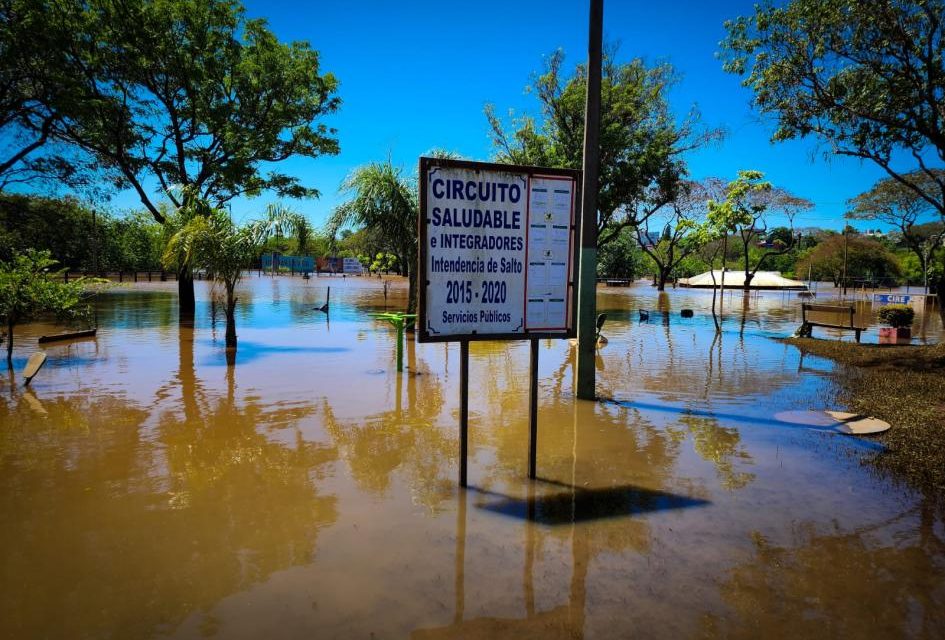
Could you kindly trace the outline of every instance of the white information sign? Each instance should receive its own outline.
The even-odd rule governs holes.
[[[420,320],[421,341],[452,340],[472,338],[513,338],[539,334],[567,334],[571,329],[571,305],[573,294],[575,172],[559,172],[565,175],[546,175],[550,170],[428,159],[421,159],[420,276],[421,297]]]

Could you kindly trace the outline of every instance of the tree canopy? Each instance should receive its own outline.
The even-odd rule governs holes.
[[[62,84],[63,100],[76,107],[58,112],[49,125],[51,136],[91,154],[104,166],[114,170],[118,187],[134,189],[155,220],[164,221],[154,193],[170,199],[176,208],[182,204],[170,187],[183,186],[218,205],[240,195],[255,195],[265,190],[289,197],[317,196],[315,188],[302,186],[298,178],[279,172],[273,165],[294,156],[314,157],[339,151],[334,132],[319,120],[338,109],[337,81],[331,73],[320,74],[318,53],[305,42],[281,43],[262,20],[248,18],[237,0],[127,0],[119,3],[103,0],[53,3],[45,20],[55,31],[52,54],[72,81]],[[45,120],[21,120],[28,129],[40,130]]]
[[[672,201],[686,172],[683,154],[721,137],[721,131],[700,129],[698,113],[694,110],[677,123],[668,105],[668,91],[676,81],[676,74],[668,63],[649,67],[640,59],[618,64],[612,46],[603,59],[601,89],[600,164],[598,207],[598,246],[603,246],[617,237],[622,229],[639,224],[654,211]],[[535,78],[531,88],[540,102],[541,120],[527,116],[513,119],[509,130],[490,104],[486,109],[497,162],[576,169],[582,167],[586,84],[586,67],[579,64],[569,76],[564,69],[564,53],[558,50],[548,58],[543,72]]]
[[[841,234],[832,234],[805,255],[798,260],[795,270],[798,274],[810,274],[813,280],[831,280],[837,286],[843,285],[845,243],[847,256],[846,272],[848,281],[867,278],[874,280],[895,279],[901,274],[901,268],[897,259],[880,241],[849,231],[846,238]]]
[[[6,0],[0,4],[0,142],[0,192],[13,185],[41,182],[46,188],[62,184],[72,187],[88,186],[93,177],[94,165],[89,157],[56,141],[57,123],[75,116],[83,107],[78,89],[80,83],[68,61],[68,53],[63,44],[71,36],[61,23],[53,19],[56,4],[21,0]]]
[[[922,275],[928,272],[928,258],[945,240],[941,226],[928,224],[929,218],[938,212],[912,188],[893,178],[886,178],[879,181],[869,190],[849,200],[847,217],[856,220],[877,220],[893,226],[898,230],[904,243],[917,257]],[[907,177],[912,181],[923,183],[929,188],[934,188],[929,177],[922,172],[914,172]]]
[[[64,268],[89,272],[106,270],[119,271],[160,269],[160,256],[163,245],[161,226],[155,222],[150,214],[142,210],[121,215],[108,211],[95,211],[82,201],[72,197],[54,198],[9,193],[0,195],[0,260],[10,260],[15,252],[23,252],[31,248],[41,248],[49,251],[52,258]]]
[[[831,153],[871,160],[945,216],[945,173],[935,170],[945,162],[945,34],[945,0],[877,0],[869,2],[850,0],[793,0],[783,6],[757,5],[754,16],[740,17],[726,23],[728,34],[722,45],[725,70],[745,76],[744,85],[753,89],[755,105],[764,113],[775,117],[778,125],[773,138],[779,141],[814,135],[826,142]],[[903,171],[901,159],[906,158],[907,168]]]

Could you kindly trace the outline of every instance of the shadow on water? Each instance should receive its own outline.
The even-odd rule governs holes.
[[[731,422],[736,422],[745,424],[764,425],[783,427],[798,427],[815,430],[832,432],[836,431],[833,427],[827,426],[811,425],[765,417],[728,413],[722,413],[710,410],[679,407],[669,405],[611,399],[601,399],[601,402],[644,411],[654,411],[684,415],[719,419]]]
[[[674,509],[703,506],[710,504],[708,500],[628,485],[597,488],[587,488],[539,478],[539,482],[559,487],[566,490],[541,496],[515,497],[477,487],[469,487],[480,494],[500,499],[476,506],[481,509],[502,515],[545,525],[554,526],[631,516]]]

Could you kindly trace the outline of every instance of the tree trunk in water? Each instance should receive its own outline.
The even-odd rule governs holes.
[[[193,318],[195,311],[195,299],[193,275],[189,270],[182,270],[178,275],[179,311],[179,317],[184,319]]]
[[[660,269],[659,273],[658,282],[658,291],[661,292],[665,291],[665,286],[670,274],[669,269]]]
[[[225,344],[227,351],[235,351],[237,347],[237,338],[235,322],[235,308],[237,300],[232,291],[228,291],[226,305],[226,321]]]
[[[7,342],[7,360],[8,366],[11,370],[12,368],[13,334],[14,326],[14,320],[12,316],[8,318],[7,327],[7,334],[6,338]]]
[[[744,287],[745,292],[750,290],[751,283],[753,279],[755,274],[749,273],[751,272],[746,272],[745,276]]]

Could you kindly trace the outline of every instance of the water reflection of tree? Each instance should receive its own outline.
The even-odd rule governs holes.
[[[253,400],[238,401],[232,377],[225,397],[206,396],[193,405],[194,416],[169,411],[158,417],[156,430],[146,430],[149,412],[124,398],[100,394],[76,394],[41,400],[48,416],[39,415],[22,402],[0,401],[0,423],[17,427],[2,430],[4,456],[0,462],[0,509],[6,522],[0,529],[0,544],[6,551],[0,579],[0,619],[5,632],[16,637],[147,637],[170,632],[190,614],[204,609],[281,569],[312,561],[318,530],[336,520],[335,498],[319,495],[315,483],[326,464],[337,457],[334,449],[297,440],[287,445],[268,437],[266,430],[295,423],[305,411],[295,407],[264,407]]]
[[[686,433],[692,438],[694,449],[699,456],[714,465],[722,487],[729,490],[741,489],[751,483],[755,478],[755,474],[736,469],[737,463],[752,464],[753,458],[741,444],[741,438],[738,429],[721,426],[716,418],[691,415],[685,415],[678,420],[685,430],[672,430],[679,437],[684,437]]]
[[[642,331],[630,331],[626,337],[617,334],[620,325],[615,323],[611,340],[602,353],[607,365],[598,371],[599,385],[619,397],[640,390],[656,395],[666,401],[681,402],[692,398],[696,390],[703,390],[703,397],[744,397],[754,395],[769,395],[779,388],[797,382],[796,373],[769,359],[770,351],[783,348],[776,343],[762,338],[757,339],[729,340],[730,335],[724,334],[710,341],[710,332],[658,330],[645,324]],[[706,389],[706,372],[711,365],[714,375]]]
[[[452,495],[455,480],[448,471],[454,467],[458,448],[458,431],[451,425],[445,426],[438,424],[444,405],[443,389],[437,377],[432,375],[416,375],[417,371],[428,369],[416,358],[414,342],[407,340],[408,373],[390,372],[388,380],[393,385],[394,407],[376,414],[349,419],[338,418],[329,401],[324,398],[321,407],[324,424],[340,456],[350,468],[354,480],[364,489],[376,494],[387,493],[397,470],[404,474],[415,500],[434,510],[444,498]]]
[[[800,525],[791,532],[792,543],[776,545],[757,532],[752,535],[752,553],[749,559],[729,571],[720,591],[732,613],[707,615],[702,622],[707,635],[734,638],[754,638],[774,630],[796,637],[852,638],[889,637],[940,638],[945,628],[945,585],[941,578],[945,571],[945,543],[922,514],[915,523],[915,512],[909,512],[894,520],[851,532],[822,532],[812,523]]]
[[[176,295],[166,292],[151,292],[125,291],[107,292],[97,294],[95,301],[96,312],[99,325],[115,329],[136,329],[160,327],[167,327],[177,319],[176,306]]]

